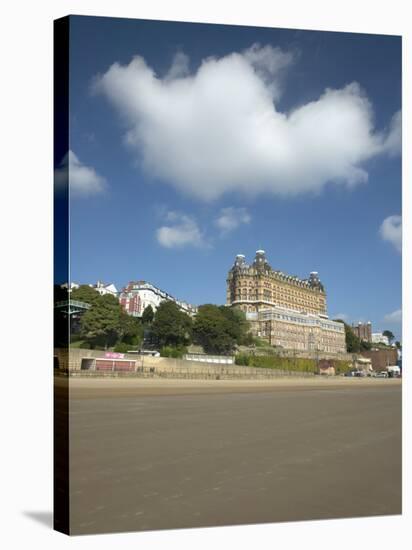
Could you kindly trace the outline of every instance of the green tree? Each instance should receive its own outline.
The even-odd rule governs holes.
[[[398,349],[402,349],[402,345],[401,345],[400,341],[396,341],[395,344],[397,348]]]
[[[144,331],[143,326],[140,320],[135,317],[129,315],[123,311],[122,312],[120,317],[121,335],[121,341],[129,346],[139,347],[143,340],[143,335]]]
[[[360,343],[360,351],[368,351],[372,349],[372,345],[370,342],[363,340],[361,340]]]
[[[219,309],[223,315],[229,323],[230,330],[230,334],[236,339],[236,344],[243,344],[249,337],[248,333],[250,326],[243,311],[239,309],[225,306],[219,306]]]
[[[170,346],[176,347],[188,345],[191,341],[192,327],[192,320],[187,314],[180,310],[176,303],[169,301],[163,301],[159,306],[156,311],[151,328],[151,334],[159,347]]]
[[[390,344],[391,344],[395,337],[393,333],[389,330],[385,330],[384,332],[383,330],[383,336],[385,336],[387,337]]]
[[[115,345],[117,341],[121,340],[125,332],[125,327],[126,321],[125,314],[117,299],[111,295],[98,296],[98,298],[92,303],[92,307],[83,314],[80,323],[82,336],[92,348],[97,347],[101,347],[105,348]]]
[[[143,325],[149,325],[153,322],[154,318],[154,313],[153,309],[151,305],[148,305],[143,312],[141,320],[142,320]]]
[[[335,321],[340,322],[344,324],[345,332],[345,337],[347,352],[350,353],[356,353],[360,351],[361,347],[361,343],[359,339],[355,334],[350,326],[341,319],[335,319]]]
[[[206,304],[199,307],[194,324],[194,338],[196,342],[201,345],[206,353],[225,354],[229,354],[233,352],[237,343],[239,343],[245,335],[248,328],[248,325],[243,313],[237,310],[223,306],[218,306],[210,304]]]
[[[74,300],[88,303],[93,305],[100,298],[100,294],[94,288],[87,285],[80,285],[79,288],[72,290],[69,296],[70,300]]]

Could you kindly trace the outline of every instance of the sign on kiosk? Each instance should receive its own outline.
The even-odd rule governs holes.
[[[106,358],[117,359],[122,359],[126,356],[125,355],[124,353],[110,352],[106,352],[105,355]]]

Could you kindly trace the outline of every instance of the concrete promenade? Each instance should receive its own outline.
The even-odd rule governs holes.
[[[70,379],[70,456],[71,518],[72,534],[79,534],[334,518],[394,514],[401,514],[401,384],[399,380],[377,379],[321,379],[257,381],[206,381],[174,380]]]

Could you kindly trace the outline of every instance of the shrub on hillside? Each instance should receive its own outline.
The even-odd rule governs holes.
[[[122,353],[126,353],[131,349],[131,345],[124,342],[118,342],[114,347],[114,352]]]
[[[335,373],[336,375],[343,374],[352,370],[353,366],[351,362],[350,361],[338,360],[331,360],[331,364],[335,369]]]
[[[86,341],[82,341],[79,346],[82,349],[94,349],[93,345]]]
[[[240,354],[236,354],[235,361],[237,365],[261,368],[279,369],[279,370],[303,372],[314,372],[317,370],[316,365],[316,361],[312,359],[280,357],[279,355],[251,355],[244,353]]]
[[[282,357],[275,353],[275,350],[268,350],[268,353],[262,354],[255,353],[251,354],[245,352],[236,354],[235,359],[235,364],[241,366],[248,366],[262,368],[278,369],[287,371],[308,372],[306,373],[318,372],[318,362],[314,359],[302,358]],[[328,361],[335,369],[336,374],[346,373],[352,369],[352,363],[346,360],[332,359]]]
[[[245,353],[240,353],[235,355],[235,364],[241,366],[247,366],[249,365],[250,359],[251,356]]]
[[[183,346],[175,347],[169,346],[165,346],[161,348],[160,353],[161,357],[166,357],[182,359],[183,355],[187,353],[187,348]]]

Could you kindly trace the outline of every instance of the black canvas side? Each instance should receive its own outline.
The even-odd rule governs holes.
[[[67,154],[69,147],[69,16],[54,21],[54,350],[54,458],[54,529],[66,534],[70,534],[69,463],[69,384],[62,358],[68,357],[69,345],[69,317],[62,306],[68,299],[68,289],[60,286],[69,282],[69,202]]]

